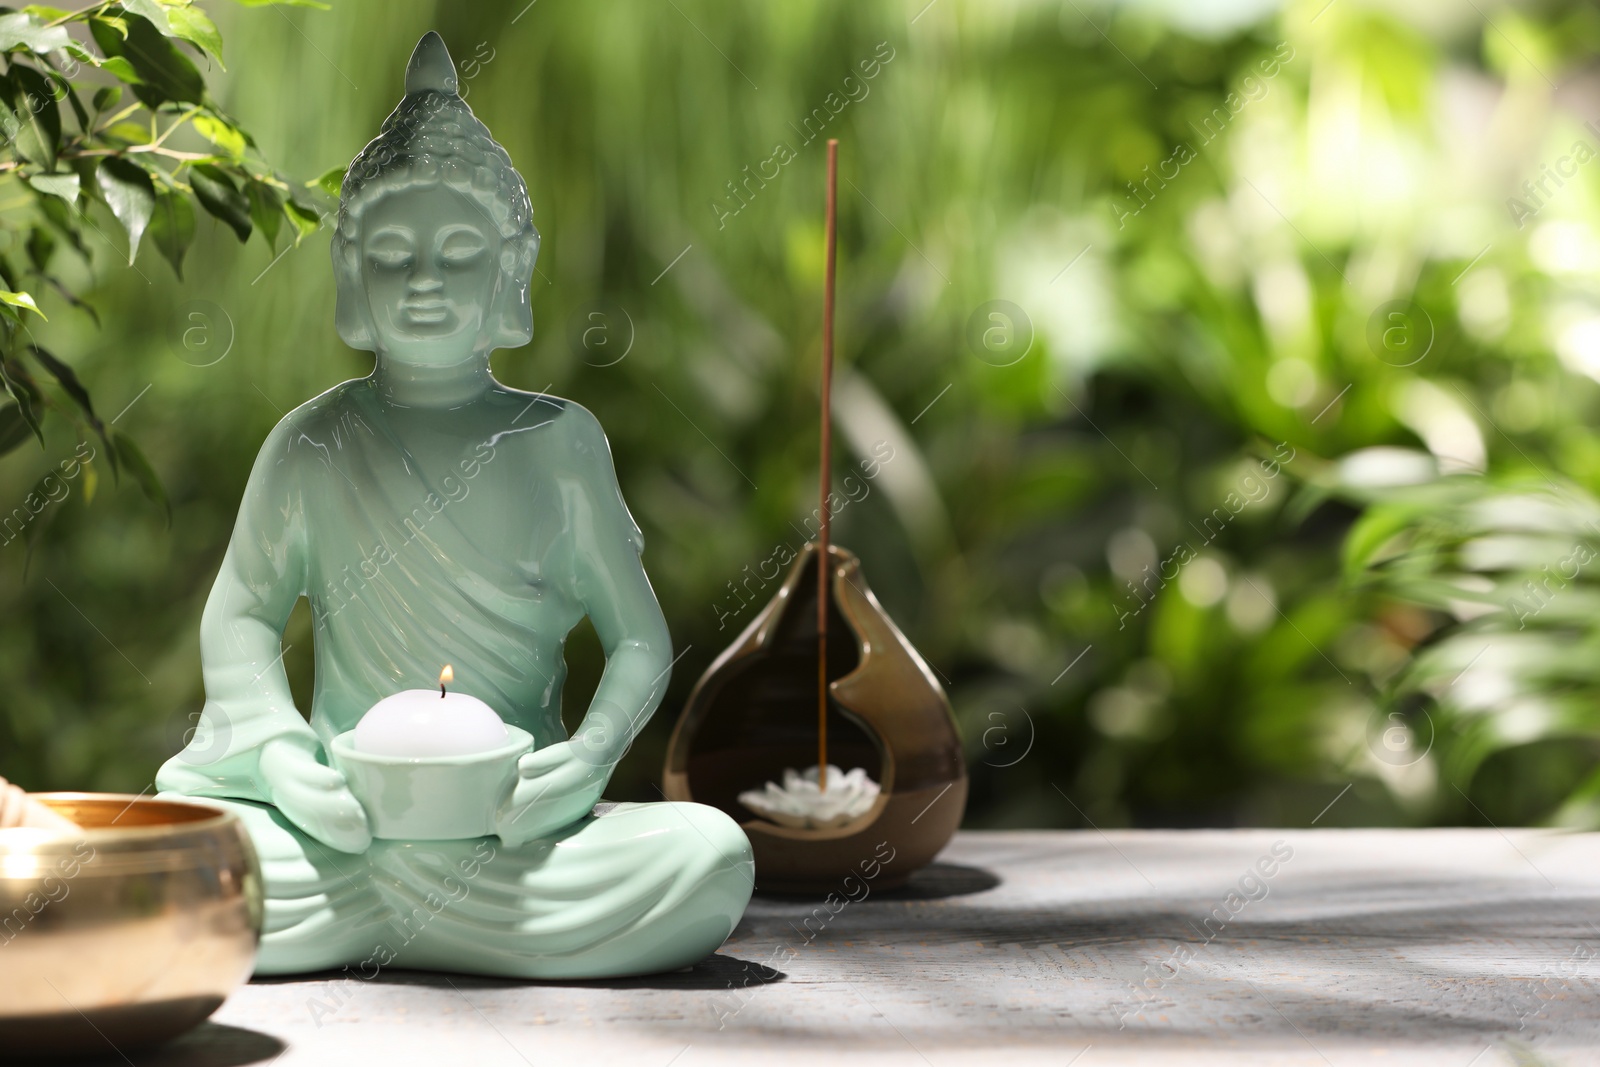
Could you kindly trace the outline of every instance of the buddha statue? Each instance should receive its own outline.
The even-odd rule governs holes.
[[[289,413],[268,436],[250,474],[234,531],[201,619],[201,649],[206,700],[193,740],[157,774],[162,794],[203,798],[240,814],[262,860],[266,918],[256,973],[281,974],[344,967],[365,978],[384,965],[537,979],[617,976],[683,969],[718,949],[742,914],[754,885],[750,843],[731,817],[696,803],[599,803],[613,769],[662,698],[673,661],[665,620],[641,564],[642,538],[620,494],[606,439],[594,415],[573,402],[504,387],[490,374],[490,352],[531,340],[530,281],[539,245],[524,179],[458,94],[455,71],[441,38],[429,32],[410,57],[403,100],[345,174],[332,250],[340,337],[377,357],[371,375],[340,384]],[[455,664],[455,685],[534,737],[493,817],[494,835],[462,840],[374,840],[364,807],[327,752],[378,700],[411,686],[430,686],[444,663]],[[607,656],[604,674],[581,722],[569,739],[561,717],[565,637],[587,615]],[[302,595],[313,616],[315,683],[308,717],[295,707],[283,665],[283,629]]]

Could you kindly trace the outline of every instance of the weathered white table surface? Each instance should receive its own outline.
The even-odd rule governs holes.
[[[1438,1064],[1452,1066],[1600,1063],[1600,836],[1488,830],[1392,831],[966,832],[907,890],[873,893],[830,914],[815,901],[758,897],[722,952],[686,973],[610,982],[523,983],[388,971],[371,980],[259,980],[238,991],[206,1026],[164,1050],[105,1061],[147,1067],[230,1067],[249,1063],[379,1065],[695,1067],[704,1064],[970,1064],[1001,1048],[1007,1061],[1095,1067],[1133,1063]]]

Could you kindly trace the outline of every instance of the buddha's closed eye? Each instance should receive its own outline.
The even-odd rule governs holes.
[[[476,230],[465,228],[451,230],[443,236],[439,243],[439,260],[447,266],[467,266],[476,262],[487,249],[487,242]]]
[[[388,231],[374,237],[367,247],[368,258],[373,267],[383,269],[400,269],[410,266],[414,258],[414,244],[409,235],[396,231]]]

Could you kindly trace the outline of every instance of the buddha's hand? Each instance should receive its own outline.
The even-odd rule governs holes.
[[[259,770],[272,803],[293,823],[310,836],[336,850],[352,854],[364,852],[373,842],[365,811],[349,789],[344,777],[337,769],[324,765],[301,744],[282,738],[265,743],[259,758]]]
[[[496,818],[496,832],[507,845],[513,847],[569,826],[590,813],[600,799],[613,768],[613,764],[597,762],[589,748],[578,741],[566,741],[523,755],[518,764],[518,775]]]

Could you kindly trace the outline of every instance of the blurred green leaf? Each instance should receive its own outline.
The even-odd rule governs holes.
[[[134,122],[120,122],[112,125],[105,132],[109,137],[136,145],[143,145],[151,143],[154,139],[152,132],[148,126]]]
[[[143,80],[138,71],[131,62],[120,56],[109,56],[100,61],[100,67],[108,73],[131,86],[141,85]],[[120,87],[116,87],[120,93]]]
[[[56,88],[58,97],[64,95],[78,124],[79,129],[85,131],[91,128],[91,119],[82,102],[81,97],[77,89],[66,76],[54,70],[49,70],[47,74],[49,79]]]
[[[91,505],[95,497],[98,486],[98,469],[92,460],[83,462],[80,473],[82,488],[82,498],[86,506]]]
[[[242,158],[247,144],[245,136],[238,128],[227,122],[207,115],[195,115],[191,120],[191,125],[201,134],[235,160]]]
[[[172,511],[170,501],[157,474],[135,442],[126,434],[117,431],[113,437],[116,455],[133,476],[146,497],[161,508],[165,516],[167,524],[171,525]]]
[[[8,454],[32,437],[33,432],[17,404],[11,403],[0,408],[0,456]]]
[[[120,86],[113,85],[100,87],[95,90],[92,100],[96,112],[105,112],[115,107],[122,97],[122,90]]]
[[[169,263],[178,277],[182,279],[182,263],[195,234],[196,219],[193,207],[180,192],[164,191],[157,196],[149,228],[149,235],[160,253]]]
[[[120,5],[125,11],[148,20],[153,27],[165,36],[174,36],[174,32],[169,22],[169,12],[177,9],[164,6],[154,0],[119,0]]]
[[[73,209],[63,200],[53,197],[41,197],[38,202],[39,209],[54,231],[64,237],[86,261],[89,257],[89,252],[83,241]],[[92,180],[96,169],[87,161],[75,161],[75,165],[81,165],[85,168],[80,172],[80,183],[83,174],[87,173]]]
[[[251,179],[246,188],[252,220],[261,231],[271,248],[275,250],[284,214],[283,204],[277,190],[259,181]]]
[[[169,7],[166,12],[171,28],[171,35],[189,42],[202,49],[217,60],[219,66],[226,70],[222,57],[222,38],[215,24],[199,7],[191,6]]]
[[[59,481],[53,470],[40,475],[24,498],[25,506],[31,511],[34,506],[40,508],[22,530],[25,552],[23,572],[27,574],[37,545],[56,517],[58,509],[49,506],[52,491]],[[40,502],[35,505],[31,501]]]
[[[20,48],[40,54],[65,47],[71,39],[65,27],[47,27],[32,13],[13,13],[0,16],[0,51],[9,52]]]
[[[343,181],[347,168],[343,166],[330,169],[314,180],[305,183],[307,188],[319,188],[334,198],[338,198],[341,193]]]
[[[306,237],[316,232],[321,224],[321,216],[315,208],[303,204],[291,197],[284,202],[285,213],[296,229],[296,244]]]
[[[0,304],[31,311],[45,318],[31,295],[25,292],[17,292],[0,290]]]
[[[46,350],[36,345],[30,345],[29,350],[37,361],[51,374],[79,407],[92,425],[98,425],[99,420],[94,412],[92,402],[87,391],[73,369]]]
[[[31,175],[28,179],[29,184],[41,192],[58,197],[69,204],[75,203],[79,194],[80,178],[75,172],[64,174],[41,174]]]
[[[187,3],[159,3],[154,0],[121,0],[122,9],[146,19],[162,36],[186,41],[214,57],[222,65],[222,38],[214,22],[197,6]]]
[[[247,241],[252,229],[250,205],[245,194],[240,192],[232,178],[216,167],[208,164],[202,164],[190,168],[188,175],[197,200],[206,211],[232,228],[239,240]]]
[[[131,13],[119,21],[98,15],[90,19],[90,28],[96,42],[108,58],[121,58],[128,62],[136,76],[131,85],[132,91],[147,107],[154,108],[167,101],[186,103],[202,103],[205,88],[203,78],[194,63],[177,49],[148,19]],[[118,21],[126,28],[126,39],[119,31]]]
[[[36,270],[42,274],[47,271],[56,246],[56,239],[47,227],[34,227],[29,234],[26,245],[30,261]]]
[[[29,160],[42,164],[47,171],[54,168],[59,149],[62,129],[59,110],[51,84],[37,71],[24,65],[14,65],[0,86],[0,91],[4,91],[7,104],[21,124],[22,129],[17,141],[17,148]]]
[[[44,438],[40,420],[42,397],[36,384],[21,364],[14,359],[4,358],[0,360],[0,378],[16,404],[20,414],[43,448]]]
[[[129,263],[133,263],[140,242],[154,210],[155,196],[150,175],[134,164],[113,156],[101,162],[96,173],[97,182],[102,194],[115,217],[122,225],[129,238]]]
[[[101,8],[90,21],[91,33],[95,33],[97,27],[112,32],[119,39],[125,40],[129,33],[129,21],[116,12],[120,10],[114,6]]]

